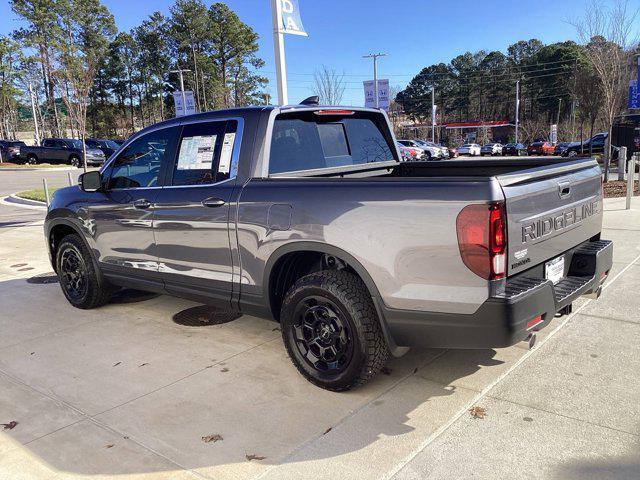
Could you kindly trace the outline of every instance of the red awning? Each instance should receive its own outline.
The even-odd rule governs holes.
[[[467,128],[490,128],[497,127],[516,126],[508,121],[473,121],[471,122],[458,122],[448,123],[441,125],[448,129],[454,129],[458,128],[462,129]]]

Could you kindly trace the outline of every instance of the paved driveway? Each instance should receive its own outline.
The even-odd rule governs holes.
[[[600,301],[578,301],[575,315],[555,320],[539,334],[538,346],[530,351],[524,343],[505,349],[460,351],[414,350],[390,363],[387,372],[362,389],[340,394],[321,390],[303,380],[287,358],[276,324],[247,316],[219,326],[190,327],[173,323],[172,315],[195,304],[166,296],[121,296],[117,302],[96,310],[80,311],[69,307],[56,284],[32,285],[24,279],[49,271],[40,225],[0,228],[0,423],[18,422],[13,429],[0,430],[0,478],[213,478],[217,479],[420,478],[639,478],[640,429],[637,405],[640,392],[640,265],[640,205],[637,198],[631,212],[621,210],[623,200],[607,200],[604,237],[616,241],[614,272]],[[468,409],[475,406],[486,415],[474,419]]]

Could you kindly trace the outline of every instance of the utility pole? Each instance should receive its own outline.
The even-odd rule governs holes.
[[[178,68],[177,70],[171,70],[170,73],[178,73],[179,75],[180,83],[180,87],[182,96],[183,106],[183,115],[186,115],[186,97],[185,93],[184,84],[183,73],[186,72],[191,72],[191,70],[187,69],[182,69]]]
[[[375,54],[371,54],[363,56],[363,58],[373,58],[373,68],[374,84],[375,104],[375,108],[379,108],[379,99],[377,77],[377,58],[382,57],[388,55],[385,53],[379,53]]]
[[[271,0],[272,19],[275,57],[278,97],[278,105],[288,105],[288,93],[286,73],[286,64],[284,42],[284,35],[281,27],[282,7],[280,0]]]
[[[36,112],[36,108],[33,89],[32,84],[30,81],[28,85],[29,87],[30,98],[31,100],[32,112],[34,123],[35,134],[36,138],[36,142],[39,147],[40,143],[40,139],[38,123]]]
[[[432,142],[435,143],[435,133],[436,115],[435,94],[435,90],[433,85],[431,86],[432,100]]]
[[[561,112],[562,100],[561,96],[559,99],[559,102],[558,111],[556,124],[559,125]]]
[[[519,79],[516,83],[516,100],[515,121],[515,142],[517,145],[518,141],[519,118],[520,94],[520,83]]]

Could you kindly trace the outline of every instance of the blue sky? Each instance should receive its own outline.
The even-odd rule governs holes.
[[[346,75],[347,84],[343,103],[357,105],[363,104],[362,81],[373,75],[371,61],[361,58],[365,53],[384,52],[390,55],[379,61],[379,78],[390,78],[390,84],[404,86],[423,67],[436,62],[447,62],[455,56],[468,50],[505,50],[508,45],[520,39],[537,38],[546,43],[576,38],[575,29],[566,22],[582,12],[587,0],[487,0],[480,2],[472,0],[299,0],[304,25],[309,34],[308,38],[289,35],[285,36],[290,102],[298,101],[312,94],[314,71],[323,64]],[[267,62],[262,73],[271,80],[269,90],[275,97],[275,72],[270,11],[270,0],[226,0],[227,4],[260,35],[260,56]],[[156,9],[166,14],[173,0],[156,0],[152,2],[133,0],[103,0],[115,17],[119,29],[128,31]],[[1,33],[6,34],[20,25],[6,0],[0,4]],[[636,0],[631,0],[629,6],[637,5]],[[635,24],[640,25],[640,17]]]

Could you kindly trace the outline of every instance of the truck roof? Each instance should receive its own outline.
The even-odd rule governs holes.
[[[272,105],[262,106],[251,106],[225,109],[203,112],[185,116],[177,117],[153,124],[135,133],[137,135],[152,129],[156,129],[160,126],[171,126],[179,123],[183,121],[188,121],[208,119],[214,119],[223,117],[238,116],[245,116],[248,114],[257,114],[267,111],[279,110],[283,113],[294,111],[303,111],[323,109],[328,110],[334,109],[339,110],[368,111],[374,113],[380,113],[385,112],[382,110],[363,107],[345,106],[335,106],[292,104],[293,105],[276,106]]]

